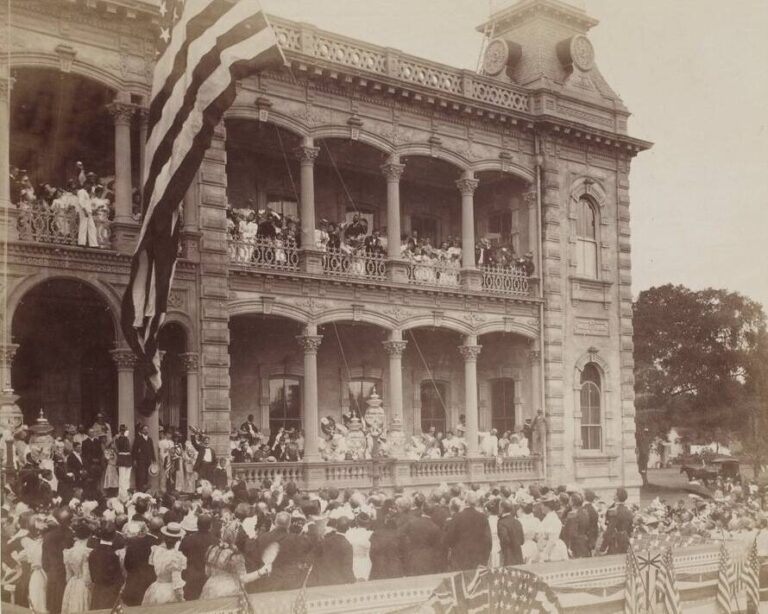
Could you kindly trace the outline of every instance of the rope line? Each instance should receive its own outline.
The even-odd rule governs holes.
[[[325,141],[321,140],[322,145],[324,146],[333,167],[344,191],[355,212],[359,214],[360,212],[354,200],[351,195],[346,183],[343,178],[340,172],[333,156],[331,153],[330,149]]]
[[[448,416],[448,411],[435,379],[431,370],[413,333],[412,329],[409,329],[408,332],[411,338],[425,368],[428,376],[434,388],[447,420]]]
[[[352,382],[351,372],[346,356],[339,332],[337,326],[336,321],[332,322],[335,334],[340,351],[343,362],[347,373],[348,381]],[[358,418],[363,418],[360,410],[360,406],[356,395],[353,395],[354,402],[356,407],[357,413]]]
[[[297,190],[287,155],[284,145],[279,126],[277,124],[273,124],[277,135],[281,150],[288,174],[294,195],[296,199],[297,203],[300,203],[300,196]]]

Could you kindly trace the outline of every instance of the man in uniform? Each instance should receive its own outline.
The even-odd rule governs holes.
[[[126,425],[120,424],[118,431],[118,435],[115,439],[115,447],[117,454],[117,459],[116,463],[118,471],[118,494],[121,499],[127,498],[130,484],[130,475],[133,462],[131,451],[131,446]]]

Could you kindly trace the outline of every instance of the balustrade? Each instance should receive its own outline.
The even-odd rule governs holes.
[[[367,254],[361,251],[353,252],[333,248],[326,250],[323,256],[323,269],[326,275],[337,277],[359,278],[383,281],[386,280],[386,261],[384,255],[374,254]]]
[[[458,266],[450,262],[438,261],[426,261],[422,262],[416,262],[409,265],[408,279],[410,284],[425,286],[456,288],[460,287],[460,271]]]
[[[299,256],[296,244],[286,245],[279,240],[255,238],[251,239],[239,238],[231,238],[229,242],[229,248],[230,262],[238,266],[287,271],[299,271]]]
[[[79,213],[74,209],[62,209],[58,210],[30,208],[19,210],[17,221],[18,240],[54,244],[111,249],[112,245],[111,223],[107,211],[99,210],[92,214],[95,229],[96,245],[88,242],[93,240],[88,235],[85,218],[81,220]]]
[[[482,267],[482,286],[483,290],[489,293],[518,296],[527,296],[529,293],[529,278],[522,269],[514,267],[498,265],[486,265]]]

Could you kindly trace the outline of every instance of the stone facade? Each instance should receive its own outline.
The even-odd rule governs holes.
[[[596,22],[579,10],[555,0],[526,0],[492,17],[497,21],[484,75],[457,69],[277,18],[272,21],[292,69],[258,74],[238,84],[238,96],[217,133],[184,203],[183,249],[169,303],[169,321],[183,328],[187,422],[205,429],[219,448],[225,449],[230,428],[252,412],[264,428],[269,428],[269,377],[287,373],[301,378],[303,428],[316,431],[319,415],[338,415],[349,403],[346,384],[361,377],[378,381],[391,421],[399,420],[406,434],[420,431],[420,382],[435,380],[447,383],[445,428],[452,428],[464,412],[470,434],[493,426],[492,381],[513,380],[515,424],[545,408],[549,425],[547,452],[540,470],[549,482],[585,481],[600,489],[620,482],[634,489],[639,482],[635,463],[628,177],[631,158],[650,145],[626,135],[627,110],[600,75],[586,33]],[[4,345],[14,343],[14,318],[29,290],[49,279],[74,279],[97,291],[113,318],[117,391],[114,420],[132,422],[138,393],[117,323],[138,224],[131,215],[131,181],[136,185],[143,153],[130,151],[145,133],[156,17],[150,4],[107,2],[80,7],[46,0],[13,1],[10,54],[0,59],[0,122],[8,144],[9,94],[18,71],[51,70],[99,84],[112,92],[116,204],[107,250],[45,244],[21,232],[4,170],[0,174],[0,192],[8,241],[7,316],[3,322]],[[286,135],[299,156],[269,158],[269,140],[257,155],[262,198],[285,170],[296,194],[305,246],[288,267],[235,263],[227,232],[226,204],[248,189],[250,168],[235,146],[244,126],[256,135]],[[420,216],[433,215],[439,236],[460,235],[465,247],[492,230],[492,215],[508,212],[517,251],[533,253],[536,273],[528,280],[477,267],[471,250],[464,249],[461,272],[448,287],[416,283],[394,247]],[[345,214],[344,194],[327,159],[336,142],[353,143],[369,160],[342,160],[354,196],[372,203],[371,214],[386,231],[390,249],[376,276],[328,275],[325,257],[311,246],[316,220]],[[584,448],[583,373],[599,373],[599,399],[598,444]],[[583,203],[593,214],[594,271],[584,275]],[[336,336],[340,327],[352,340],[348,356]],[[258,331],[278,339],[262,348]],[[0,166],[12,164],[3,144]],[[8,352],[3,369],[10,374]]]

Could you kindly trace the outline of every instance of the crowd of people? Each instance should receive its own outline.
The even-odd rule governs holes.
[[[26,170],[11,166],[9,182],[11,198],[20,211],[18,230],[22,237],[48,242],[70,243],[88,247],[108,247],[109,236],[100,231],[100,227],[114,216],[112,204],[114,196],[109,183],[105,183],[93,172],[86,172],[82,162],[77,162],[72,177],[62,186],[56,186],[49,182],[40,183],[36,188],[32,183]]]
[[[192,493],[165,489],[149,495],[145,486],[111,496],[99,491],[89,493],[85,484],[63,492],[48,492],[42,497],[31,497],[27,489],[6,487],[2,512],[3,599],[44,612],[76,612],[113,607],[119,600],[128,605],[149,605],[275,590],[393,578],[493,566],[549,562],[627,552],[630,545],[655,534],[685,543],[715,539],[757,539],[760,556],[768,556],[768,522],[764,511],[766,492],[754,484],[722,479],[712,499],[694,496],[673,503],[657,499],[644,510],[628,502],[627,490],[618,487],[611,502],[580,486],[443,484],[431,491],[340,490],[331,486],[315,492],[302,492],[295,483],[265,480],[256,486],[237,479],[218,486],[210,480],[215,458],[196,437],[195,449],[204,462]]]
[[[300,221],[293,216],[280,213],[269,207],[265,209],[229,208],[227,212],[231,260],[242,263],[248,262],[287,264],[292,251],[301,246]],[[341,258],[325,257],[324,269],[341,269],[345,272],[369,275],[379,272],[374,263],[385,258],[387,253],[387,228],[370,228],[367,219],[359,214],[355,214],[346,222],[336,222],[320,219],[314,235],[314,247],[318,250]],[[451,236],[437,245],[433,245],[431,236],[421,236],[416,229],[401,236],[400,257],[410,263],[409,274],[414,281],[458,286],[462,257],[462,247],[460,238]],[[494,242],[483,237],[474,248],[477,265],[519,271],[529,278],[534,272],[533,256],[531,252],[517,258],[509,241]]]

